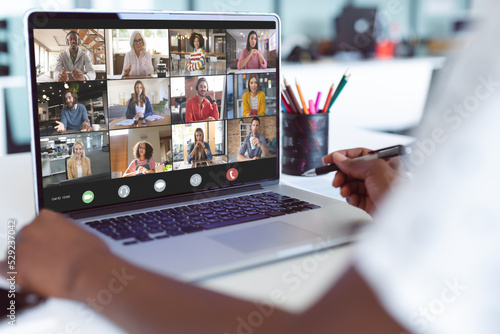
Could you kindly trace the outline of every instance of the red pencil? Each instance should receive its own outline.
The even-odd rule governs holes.
[[[282,92],[284,95],[286,99],[289,103],[289,108],[290,106],[291,113],[298,113],[298,110],[295,109],[295,107],[291,101],[290,97],[287,91],[288,90],[283,90]]]
[[[292,110],[290,106],[286,100],[286,99],[283,92],[281,94],[281,100],[283,103],[287,112],[288,113],[292,113]]]
[[[304,114],[304,112],[300,106],[291,87],[288,83],[286,79],[284,79],[284,83],[287,91],[288,92],[288,96],[290,99],[290,104],[293,105],[298,112],[298,113],[303,114]]]
[[[332,97],[334,86],[334,84],[332,84],[332,85],[327,96],[327,99],[322,111],[322,113],[326,113],[330,103]]]

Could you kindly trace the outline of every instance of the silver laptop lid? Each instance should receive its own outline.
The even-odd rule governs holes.
[[[272,14],[165,12],[107,13],[75,12],[32,12],[26,15],[32,114],[32,150],[34,154],[37,210],[43,207],[66,213],[85,212],[99,208],[113,208],[181,198],[186,195],[193,196],[265,183],[277,183],[279,179],[279,92],[280,26],[278,17]]]

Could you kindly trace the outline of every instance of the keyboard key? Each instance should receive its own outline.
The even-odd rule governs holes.
[[[281,216],[286,214],[286,212],[279,210],[275,211],[267,212],[266,214],[272,217],[274,217]]]
[[[197,232],[204,230],[202,227],[196,226],[189,226],[187,227],[182,227],[181,230],[186,233],[190,233]]]
[[[201,226],[206,229],[211,229],[219,227],[232,225],[247,222],[261,219],[268,218],[268,216],[264,214],[257,214],[255,215],[242,217],[240,218],[236,218],[232,220],[225,220],[217,222],[211,223],[206,224]]]
[[[139,241],[143,242],[150,241],[154,240],[147,235],[139,235],[141,236],[136,236],[136,239]]]
[[[178,231],[168,231],[168,234],[171,236],[176,236],[185,234],[186,233],[180,230],[176,230]]]

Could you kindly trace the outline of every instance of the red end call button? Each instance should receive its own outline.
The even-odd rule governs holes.
[[[233,181],[237,179],[238,175],[238,170],[234,168],[232,168],[227,171],[226,176],[229,181]]]

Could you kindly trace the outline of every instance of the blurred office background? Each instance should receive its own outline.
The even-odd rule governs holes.
[[[442,66],[448,53],[459,46],[467,36],[467,29],[471,23],[480,20],[483,12],[488,10],[485,0],[319,0],[312,1],[294,0],[216,0],[212,1],[190,0],[165,1],[161,0],[27,0],[20,2],[5,2],[0,17],[0,155],[29,151],[29,124],[23,18],[25,12],[32,8],[44,10],[63,10],[81,8],[105,11],[126,10],[168,10],[275,12],[282,18],[282,75],[298,78],[311,99],[319,89],[325,93],[332,82],[337,82],[346,67],[350,67],[353,74],[352,81],[336,107],[339,122],[351,123],[356,126],[382,131],[405,133],[417,126],[422,116],[432,79]],[[39,52],[52,52],[48,49]]]

